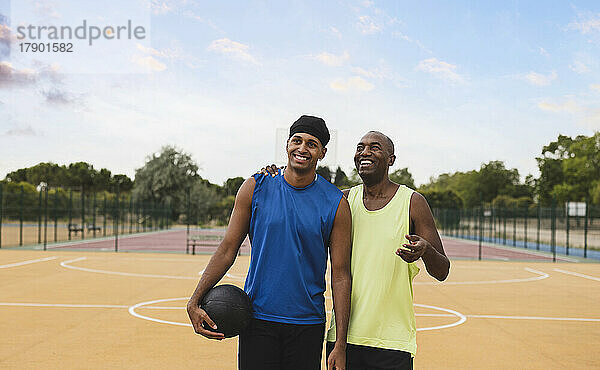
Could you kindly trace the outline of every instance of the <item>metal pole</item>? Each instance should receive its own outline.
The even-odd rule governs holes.
[[[81,189],[81,239],[84,240],[85,238],[86,221],[85,220],[85,198],[84,187],[82,184]]]
[[[481,260],[482,258],[482,248],[483,228],[482,222],[483,214],[483,209],[482,196],[480,193],[480,200],[479,221],[479,226],[478,230],[479,232],[478,253],[478,259]]]
[[[54,208],[53,212],[54,220],[54,242],[57,242],[57,231],[58,211],[58,190],[55,190],[54,197]]]
[[[115,218],[116,222],[115,233],[115,252],[118,252],[118,236],[119,216],[119,200],[120,196],[119,185],[117,182],[116,206],[116,213]]]
[[[516,205],[514,205],[513,208],[512,212],[513,220],[513,246],[516,246]]]
[[[555,241],[556,223],[556,200],[553,196],[552,202],[551,213],[551,245],[553,257],[553,262],[556,262],[556,245]]]
[[[569,246],[570,238],[570,219],[569,208],[568,206],[569,202],[567,202],[567,205],[565,209],[566,213],[566,255],[569,255],[569,250],[570,244]]]
[[[22,246],[23,244],[23,221],[24,213],[23,215],[24,209],[24,188],[21,184],[20,189],[20,204],[19,231],[19,245]]]
[[[3,211],[3,186],[0,182],[0,250],[2,246],[2,229]]]
[[[92,208],[92,220],[93,236],[95,239],[96,235],[96,192],[93,193]]]
[[[41,244],[41,237],[42,217],[42,189],[40,188],[39,194],[38,213],[38,244]]]
[[[46,251],[47,247],[47,230],[48,210],[48,187],[44,186],[45,199],[44,204],[45,211],[44,214],[44,245],[43,250]]]
[[[129,234],[132,234],[133,230],[132,228],[133,226],[133,199],[131,195],[130,195],[129,214]]]
[[[71,240],[71,234],[72,214],[72,210],[73,196],[72,189],[70,189],[69,192],[70,196],[69,194],[68,214],[68,240]]]
[[[190,219],[191,199],[191,188],[188,187],[186,193],[187,201],[186,220],[187,231],[186,232],[186,239],[189,240],[190,228]]]
[[[502,209],[503,227],[503,245],[506,245],[506,227],[507,211],[506,207],[503,207]]]
[[[585,208],[586,206],[585,211],[584,232],[584,258],[587,258],[588,240],[588,228],[589,208],[589,202],[587,198],[586,197]]]
[[[524,209],[524,246],[527,250],[528,237],[527,233],[528,219],[528,207],[527,205]]]
[[[541,216],[541,206],[538,199],[537,210],[537,235],[536,246],[536,250],[539,250],[540,248],[540,236]]]
[[[104,192],[103,195],[103,236],[106,236],[106,226],[107,228],[106,217],[107,205],[106,192]]]

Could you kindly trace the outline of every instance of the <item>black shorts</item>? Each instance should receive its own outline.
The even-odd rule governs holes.
[[[413,369],[413,360],[412,355],[408,352],[359,345],[347,344],[346,359],[346,370],[387,369],[395,369],[408,370]],[[335,346],[333,342],[327,342],[326,348],[327,358]]]
[[[309,325],[301,325],[280,323],[256,319],[252,319],[249,325],[239,337],[238,367],[242,370],[266,370],[270,369],[317,370],[321,368],[321,362],[325,327],[325,323]]]

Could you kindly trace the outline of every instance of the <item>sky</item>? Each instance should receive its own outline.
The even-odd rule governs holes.
[[[418,186],[443,173],[473,170],[492,160],[502,160],[508,168],[517,168],[523,179],[528,174],[538,175],[535,157],[559,135],[591,135],[600,129],[600,2],[596,1],[277,1],[124,0],[120,1],[0,0],[0,179],[9,172],[41,162],[68,163],[82,161],[133,177],[151,154],[159,152],[162,146],[172,145],[190,154],[200,167],[200,176],[220,185],[229,177],[249,176],[264,165],[276,161],[276,147],[286,144],[276,138],[278,129],[287,129],[302,113],[323,117],[337,138],[326,158],[330,167],[339,165],[349,174],[357,141],[369,130],[380,130],[395,142],[397,160],[392,170],[408,167]],[[100,27],[125,25],[129,20],[145,29],[144,38],[81,40],[50,40],[49,34],[44,42],[73,42],[74,52],[22,52],[20,43],[41,41],[19,37],[18,26],[78,26],[83,22]]]

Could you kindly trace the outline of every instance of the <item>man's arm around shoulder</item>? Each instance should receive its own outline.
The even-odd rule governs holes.
[[[336,319],[336,342],[327,362],[328,369],[344,369],[346,358],[346,347],[347,333],[350,311],[351,287],[350,259],[351,255],[351,225],[352,221],[350,209],[347,199],[342,197],[338,206],[330,238],[330,248],[333,301],[334,310]]]
[[[251,215],[251,207],[253,191],[256,183],[254,178],[249,178],[241,186],[236,196],[233,211],[224,238],[211,258],[196,288],[187,305],[187,311],[193,326],[196,333],[200,334],[210,339],[224,339],[224,334],[208,331],[202,327],[204,321],[214,329],[218,329],[212,320],[208,316],[205,311],[198,307],[199,303],[204,295],[218,282],[232,265],[237,255],[239,249],[248,232]]]

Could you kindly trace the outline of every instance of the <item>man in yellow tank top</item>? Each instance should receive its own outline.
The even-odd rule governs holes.
[[[446,256],[428,204],[422,195],[403,185],[397,184],[389,180],[388,171],[395,161],[393,142],[384,134],[370,130],[358,143],[354,159],[356,168],[364,183],[344,191],[350,205],[352,216],[352,257],[351,261],[352,279],[351,307],[347,345],[347,369],[412,369],[412,359],[416,352],[416,327],[413,306],[412,280],[420,270],[413,262],[422,259],[428,273],[440,281],[445,280],[449,272],[450,263]],[[335,317],[333,317],[327,335],[327,352],[331,351],[336,338]]]

